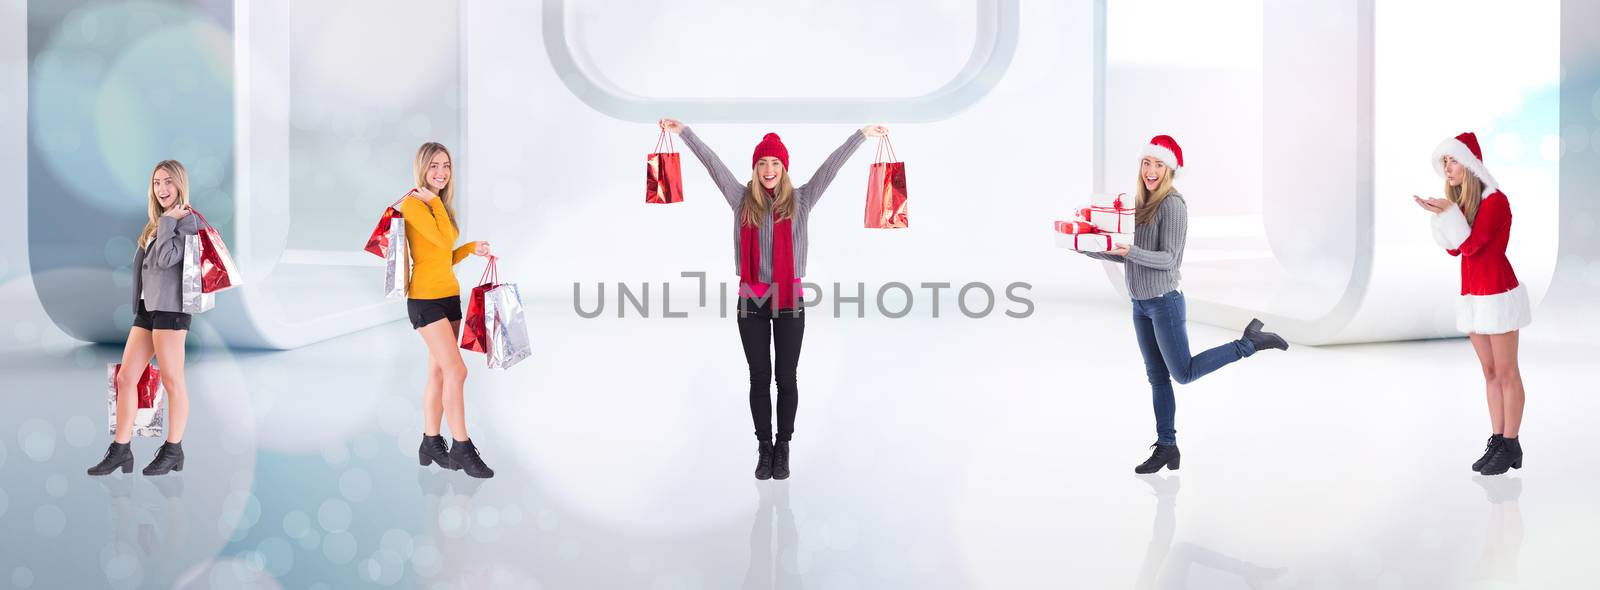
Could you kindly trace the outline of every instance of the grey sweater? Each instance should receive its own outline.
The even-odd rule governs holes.
[[[1106,253],[1086,252],[1082,254],[1098,259],[1125,264],[1125,280],[1131,298],[1141,300],[1154,298],[1179,288],[1180,273],[1187,232],[1187,213],[1186,204],[1181,194],[1174,190],[1162,201],[1153,224],[1136,224],[1133,243],[1126,257]]]
[[[808,246],[808,221],[810,212],[843,165],[865,140],[864,134],[858,129],[822,163],[807,183],[796,188],[794,196],[797,205],[792,223],[796,278],[805,277]],[[748,175],[744,181],[733,174],[722,160],[688,128],[684,126],[681,136],[699,161],[705,166],[717,187],[733,210],[733,236],[735,272],[740,268],[740,230],[742,222],[742,203],[748,190]],[[772,283],[772,244],[773,224],[770,216],[764,218],[759,229],[759,245],[761,253],[759,264],[759,280],[764,283]]]
[[[145,295],[145,306],[148,311],[182,312],[181,293],[182,262],[184,254],[185,236],[198,234],[199,225],[198,216],[191,212],[180,220],[165,216],[159,218],[153,242],[147,246],[142,244],[136,249],[133,261],[135,270],[132,295],[133,309],[137,310],[141,297]]]

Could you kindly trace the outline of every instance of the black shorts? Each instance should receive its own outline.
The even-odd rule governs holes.
[[[185,331],[189,329],[192,316],[187,313],[159,311],[151,311],[147,310],[142,299],[138,303],[133,325],[147,330],[180,330]]]
[[[441,319],[447,319],[453,322],[462,320],[461,301],[459,295],[437,299],[407,299],[407,307],[409,318],[414,329],[419,329]]]

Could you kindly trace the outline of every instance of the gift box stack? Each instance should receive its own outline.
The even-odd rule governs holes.
[[[1134,236],[1134,209],[1125,205],[1125,195],[1097,195],[1090,206],[1076,210],[1071,221],[1054,221],[1057,245],[1061,247],[1084,252],[1107,252],[1116,244],[1132,244]]]

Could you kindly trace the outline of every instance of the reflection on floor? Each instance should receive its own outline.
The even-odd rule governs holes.
[[[9,533],[0,560],[0,585],[19,588],[249,587],[264,588],[451,587],[474,588],[1339,588],[1570,587],[1586,585],[1600,520],[1593,498],[1600,475],[1583,468],[1593,435],[1580,417],[1600,413],[1585,369],[1594,352],[1527,339],[1522,349],[1530,399],[1524,437],[1530,468],[1491,479],[1467,471],[1486,437],[1480,375],[1465,341],[1312,348],[1261,354],[1178,390],[1183,470],[1139,479],[1130,472],[1153,438],[1147,390],[1124,308],[1042,302],[1034,318],[835,319],[819,313],[808,322],[792,480],[755,482],[743,360],[730,318],[578,320],[565,300],[532,304],[535,357],[510,371],[489,371],[472,355],[468,403],[473,436],[500,476],[483,482],[417,465],[423,348],[403,322],[285,353],[192,350],[189,367],[194,412],[182,475],[85,477],[106,444],[101,380],[120,349],[79,345],[54,332],[30,303],[0,322],[0,365],[7,386],[0,459],[0,525]],[[1192,325],[1196,347],[1236,337],[1232,331]],[[155,453],[156,440],[135,440],[139,468]],[[0,300],[18,300],[12,284],[4,284]]]

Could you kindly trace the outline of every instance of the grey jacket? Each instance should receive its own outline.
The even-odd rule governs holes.
[[[1134,241],[1127,256],[1117,256],[1106,253],[1084,252],[1088,257],[1124,264],[1126,285],[1132,299],[1143,300],[1159,297],[1170,291],[1178,289],[1187,234],[1187,209],[1183,196],[1175,190],[1164,199],[1156,213],[1154,223],[1140,225],[1136,224]]]
[[[135,269],[132,297],[133,308],[137,311],[142,293],[146,295],[145,306],[148,311],[182,312],[181,299],[182,264],[184,255],[185,236],[198,234],[200,226],[197,215],[191,212],[180,220],[165,216],[160,217],[153,241],[148,248],[141,243],[134,254],[133,265]]]
[[[805,277],[809,242],[808,229],[809,214],[845,162],[865,140],[865,135],[857,129],[822,163],[806,184],[796,187],[794,197],[797,204],[792,226],[796,278]],[[680,134],[690,149],[706,168],[734,212],[733,236],[735,273],[740,269],[740,228],[742,221],[742,203],[748,189],[748,182],[739,180],[713,151],[697,137],[690,128],[685,127]],[[759,262],[759,282],[772,283],[773,222],[769,216],[763,220],[759,230],[759,246],[762,256]]]

